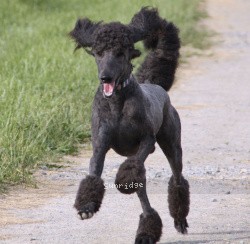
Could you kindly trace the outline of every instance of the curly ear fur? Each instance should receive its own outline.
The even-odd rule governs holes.
[[[92,47],[94,40],[94,33],[98,28],[102,22],[102,21],[95,23],[91,21],[87,18],[83,18],[85,19],[78,19],[73,30],[69,33],[69,36],[75,41],[77,45],[75,49],[76,50],[82,47],[84,48],[87,47]]]
[[[158,31],[159,27],[160,27],[161,19],[159,16],[157,9],[155,8],[144,7],[136,14],[134,16],[131,21],[129,25],[128,25],[133,34],[133,41],[136,42],[142,40],[143,40],[153,33]]]

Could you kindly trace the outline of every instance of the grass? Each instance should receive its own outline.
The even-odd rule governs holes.
[[[183,45],[192,45],[197,48],[203,48],[206,44],[206,31],[197,29],[197,22],[204,17],[204,13],[199,10],[199,0],[143,0],[127,1],[113,0],[109,1],[97,0],[52,0],[2,0],[0,11],[0,109],[1,113],[0,120],[0,187],[6,184],[29,183],[32,178],[32,169],[36,168],[39,163],[54,160],[55,157],[76,152],[78,144],[83,142],[90,137],[90,111],[94,92],[98,84],[94,60],[82,51],[73,54],[74,44],[66,35],[73,27],[77,18],[87,16],[94,20],[104,19],[104,21],[117,20],[128,23],[132,16],[143,6],[154,6],[159,7],[161,15],[172,21],[180,28]]]

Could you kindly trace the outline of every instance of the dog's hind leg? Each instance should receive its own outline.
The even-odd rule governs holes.
[[[186,234],[188,225],[186,218],[189,212],[190,198],[188,181],[182,176],[182,159],[181,136],[181,126],[179,116],[176,110],[171,106],[165,111],[164,120],[162,126],[156,137],[158,143],[162,150],[166,156],[170,164],[173,175],[170,179],[168,189],[168,200],[170,213],[174,220],[174,224],[177,231],[183,234]]]
[[[135,244],[148,243],[152,243],[152,244],[156,243],[160,239],[162,232],[162,223],[161,219],[159,215],[150,205],[146,191],[146,178],[137,191],[137,194],[140,200],[143,211],[143,212],[140,216],[139,226],[137,230],[136,241],[135,239]]]
[[[101,174],[102,174],[105,157],[106,154],[109,149],[109,137],[105,136],[108,134],[99,132],[98,137],[93,137],[92,144],[93,142],[93,155],[90,161],[89,170],[89,175],[84,179],[80,183],[75,202],[74,207],[76,208],[81,219],[87,219],[92,217],[100,208],[105,191],[104,181],[101,178]]]

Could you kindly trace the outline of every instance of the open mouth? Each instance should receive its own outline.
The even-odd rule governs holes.
[[[107,96],[107,98],[112,96],[115,88],[115,81],[114,81],[110,83],[103,83],[103,93],[106,98]]]

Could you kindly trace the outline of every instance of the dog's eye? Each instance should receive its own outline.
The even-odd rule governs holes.
[[[124,53],[120,51],[121,52],[117,52],[116,54],[116,57],[123,57],[125,54]]]
[[[99,57],[99,58],[103,56],[103,52],[96,52],[94,53],[95,57]]]

